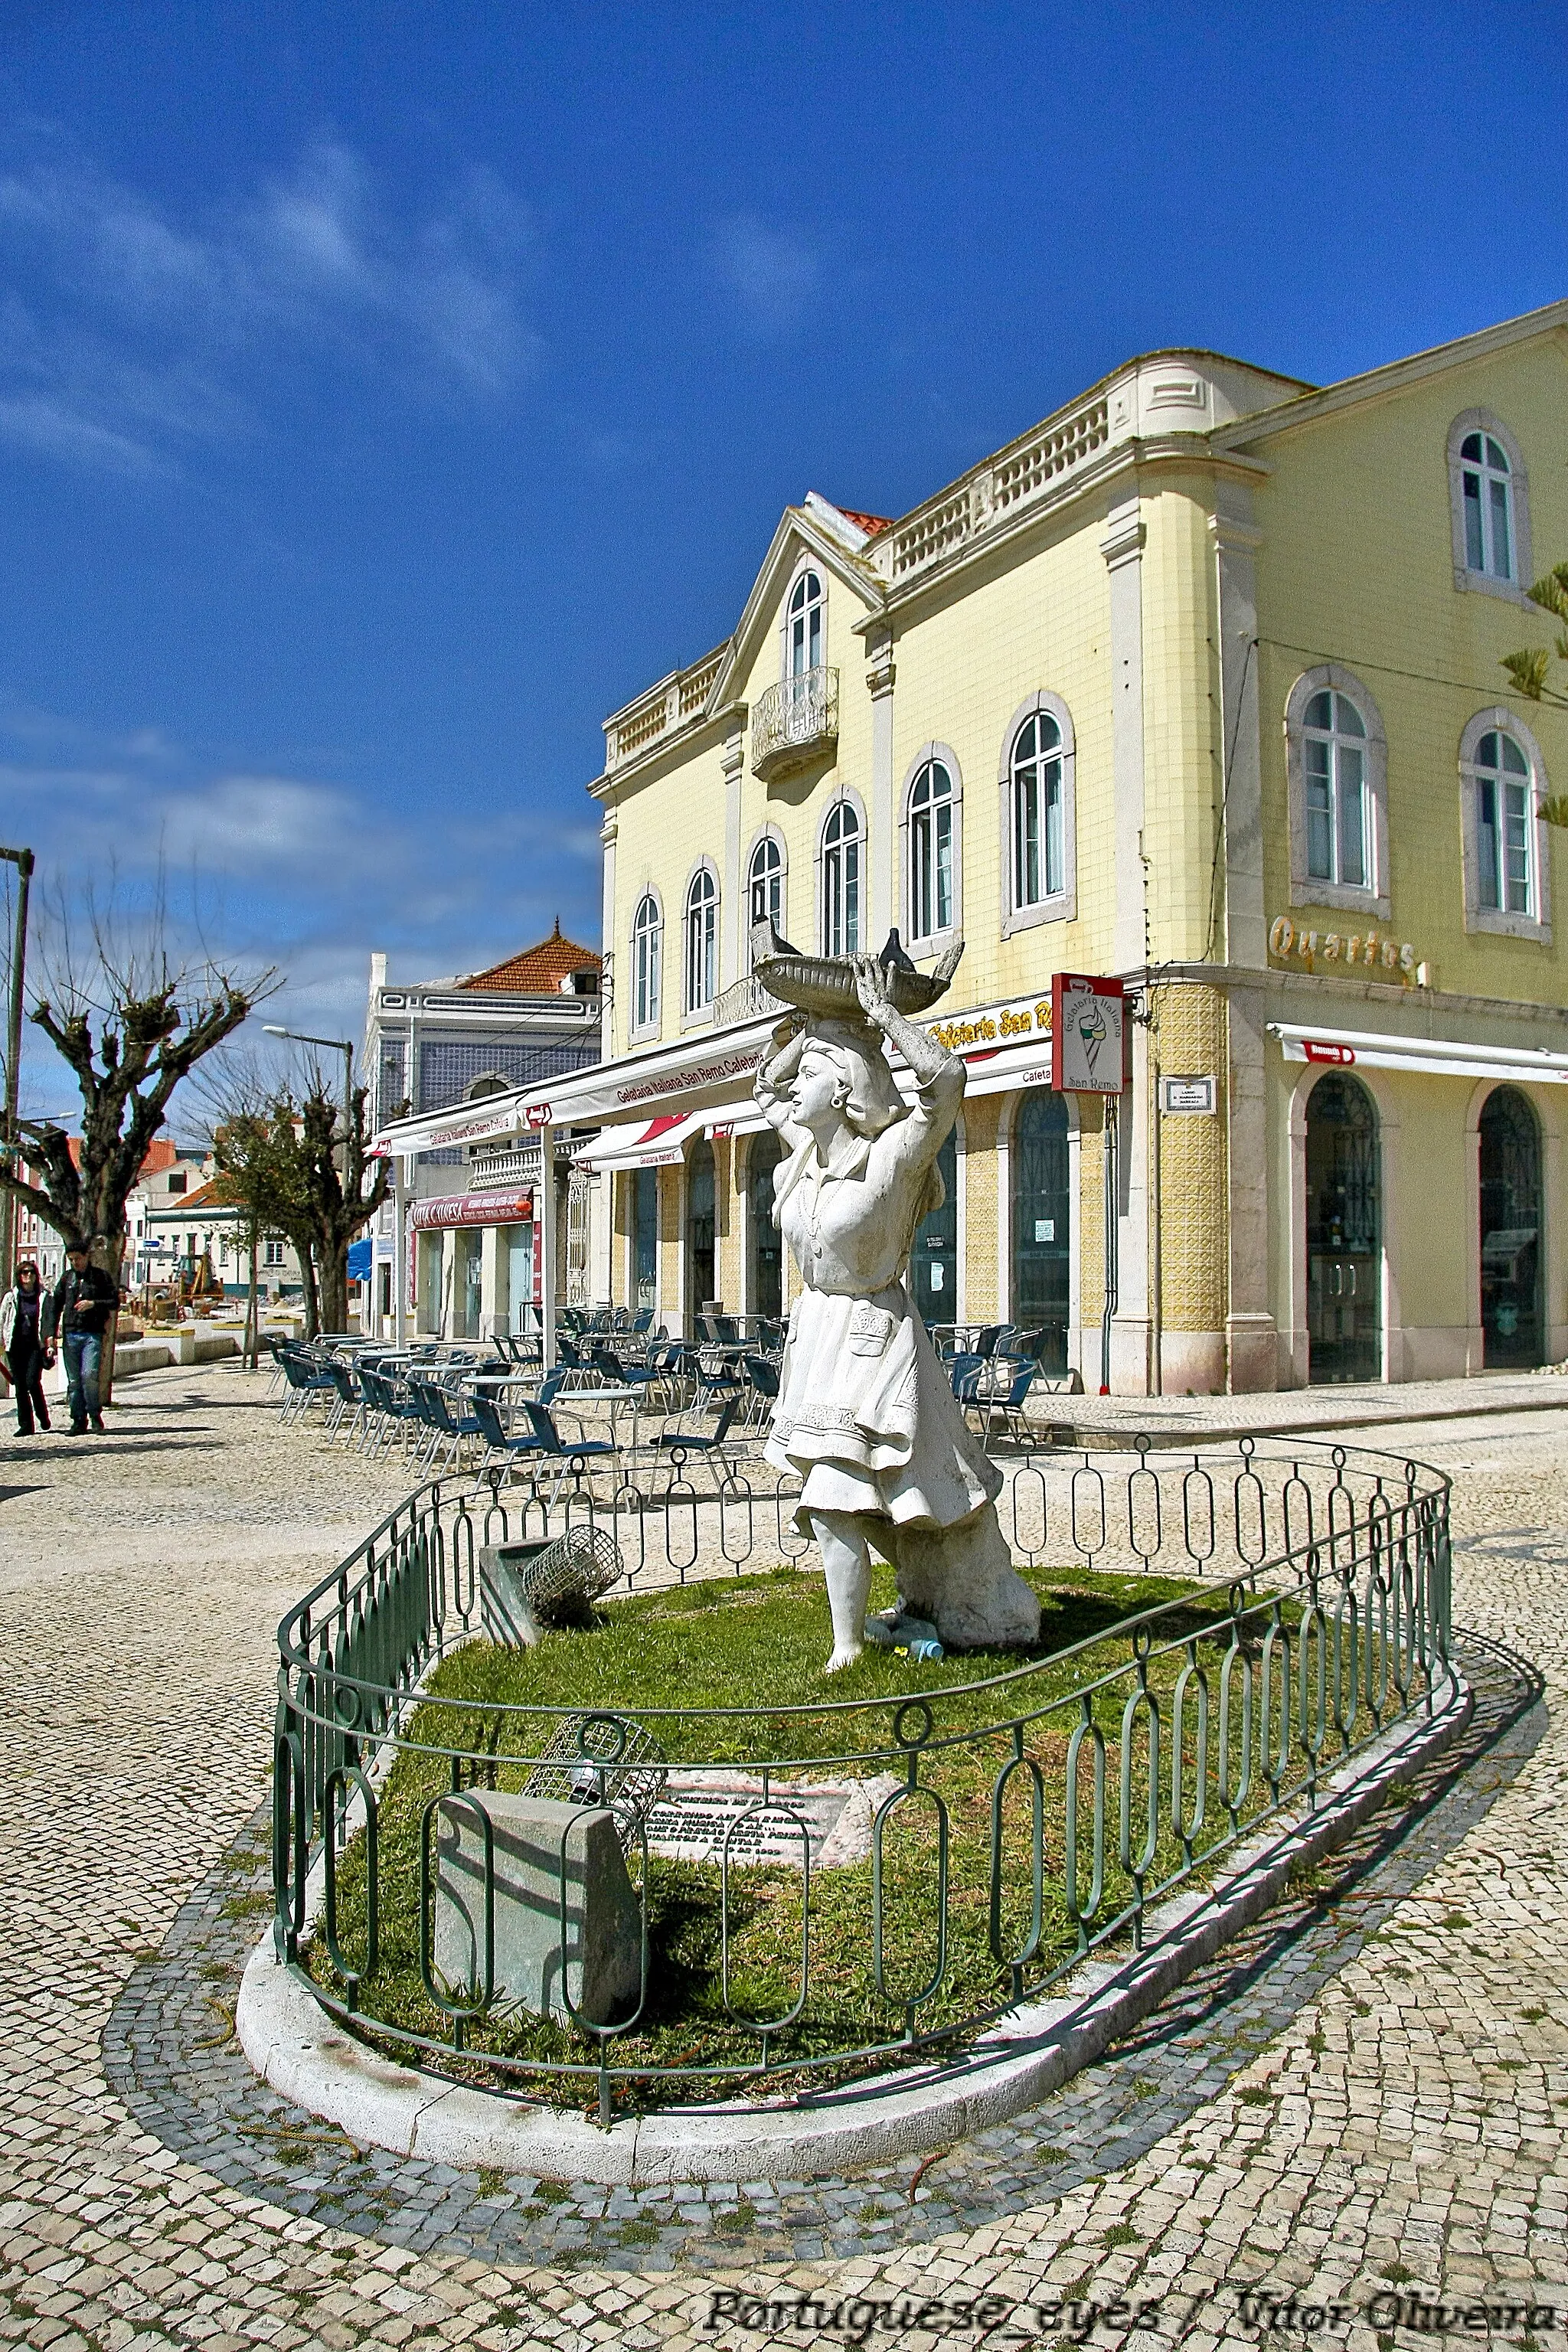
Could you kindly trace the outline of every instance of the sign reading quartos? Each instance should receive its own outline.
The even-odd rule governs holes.
[[[1284,915],[1275,918],[1268,935],[1268,953],[1282,961],[1296,958],[1313,970],[1319,963],[1370,968],[1397,978],[1406,986],[1425,987],[1430,984],[1427,965],[1419,961],[1414,945],[1380,935],[1373,926],[1363,932],[1342,933],[1299,925]]]

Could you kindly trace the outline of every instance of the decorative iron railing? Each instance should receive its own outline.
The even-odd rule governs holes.
[[[1429,1713],[1453,1697],[1447,1478],[1392,1455],[1252,1441],[1192,1454],[1030,1454],[1009,1461],[1002,1513],[1018,1563],[1042,1581],[1086,1568],[1180,1576],[1182,1591],[1011,1669],[967,1680],[960,1663],[901,1670],[878,1696],[688,1707],[564,1704],[450,1685],[479,1626],[479,1553],[489,1543],[541,1540],[585,1523],[616,1537],[626,1595],[799,1559],[808,1547],[792,1521],[795,1487],[729,1474],[700,1493],[679,1460],[660,1494],[590,1486],[584,1465],[554,1497],[421,1487],[280,1624],[274,1821],[275,1932],[279,1951],[328,2011],[425,2063],[536,2085],[594,2082],[605,2120],[615,2102],[751,2079],[764,2087],[877,2068],[978,2032],[1114,1939],[1140,1940],[1150,1907],[1282,1810],[1315,1805],[1324,1780],[1404,1718]],[[481,1815],[475,1792],[516,1790],[578,1756],[585,1803],[609,1802],[618,1758],[661,1753],[688,1805],[719,1804],[722,1825],[704,1855],[660,1844],[656,1814],[634,1823],[626,1851],[641,1918],[639,1996],[626,2014],[591,2020],[576,2010],[562,1846],[560,1972],[569,1990],[570,2029],[505,2007],[491,1957],[473,1982],[452,1984],[436,1969],[432,1925],[439,1873],[431,1846]],[[860,1845],[829,1861],[818,1818],[826,1790],[860,1806]],[[502,1887],[487,1831],[481,1875],[488,1951]],[[770,1599],[753,1580],[734,1605]]]
[[[824,754],[836,743],[838,731],[838,670],[835,667],[819,665],[784,679],[759,696],[752,709],[752,765],[754,772],[764,779],[784,772],[787,767]]]

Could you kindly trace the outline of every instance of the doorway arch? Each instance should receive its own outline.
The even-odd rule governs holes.
[[[748,1311],[754,1316],[778,1320],[783,1315],[783,1237],[773,1219],[774,1192],[773,1173],[784,1156],[777,1134],[768,1130],[752,1137],[747,1161],[748,1209]]]
[[[1383,1247],[1380,1137],[1377,1109],[1367,1088],[1355,1076],[1338,1071],[1320,1077],[1308,1100],[1306,1120],[1306,1229],[1308,1291],[1309,1381],[1326,1384],[1377,1380],[1383,1373]]]
[[[1020,1327],[1042,1332],[1038,1357],[1046,1370],[1058,1374],[1068,1370],[1068,1337],[1070,1308],[1071,1199],[1068,1105],[1065,1095],[1044,1087],[1028,1089],[1019,1102],[1012,1136],[1012,1317]]]
[[[1542,1139],[1539,1121],[1529,1099],[1516,1087],[1501,1085],[1489,1096],[1479,1119],[1479,1175],[1480,1279],[1484,1368],[1531,1368],[1545,1361],[1542,1288]]]

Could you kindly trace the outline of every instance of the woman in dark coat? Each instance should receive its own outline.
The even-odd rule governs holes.
[[[0,1303],[0,1349],[5,1354],[15,1391],[18,1436],[33,1435],[35,1423],[45,1432],[51,1426],[42,1387],[42,1371],[53,1360],[53,1350],[45,1340],[41,1319],[43,1295],[37,1265],[28,1260],[18,1265],[16,1286]]]

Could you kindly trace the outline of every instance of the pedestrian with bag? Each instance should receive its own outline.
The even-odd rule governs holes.
[[[16,1397],[18,1436],[31,1436],[37,1427],[47,1433],[51,1423],[42,1388],[42,1372],[55,1359],[45,1332],[47,1301],[36,1263],[26,1260],[17,1265],[16,1284],[0,1303],[0,1353],[4,1354]]]
[[[77,1240],[68,1244],[66,1269],[48,1301],[46,1339],[58,1342],[64,1367],[70,1413],[69,1434],[77,1435],[103,1431],[99,1384],[104,1336],[118,1304],[118,1286],[106,1272],[92,1264],[88,1242]]]

